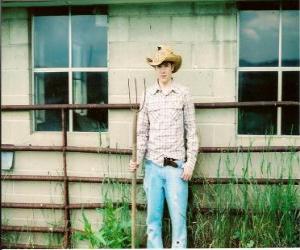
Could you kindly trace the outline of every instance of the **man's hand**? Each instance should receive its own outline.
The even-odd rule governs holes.
[[[139,166],[139,164],[138,163],[131,160],[130,161],[128,170],[131,172],[133,172],[137,170]]]
[[[181,177],[183,180],[187,181],[191,180],[193,172],[190,168],[186,167],[184,167],[184,169],[183,173]]]

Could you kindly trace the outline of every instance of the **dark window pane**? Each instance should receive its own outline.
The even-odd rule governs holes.
[[[107,15],[108,12],[107,7],[106,5],[100,5],[96,6],[73,6],[71,10],[72,15],[93,15],[98,14]]]
[[[248,107],[246,108],[239,108],[238,119],[238,132],[239,134],[268,135],[276,134],[277,132],[277,117],[276,108],[270,107],[258,107],[252,108]]]
[[[280,8],[280,4],[279,2],[263,1],[236,1],[237,3],[237,8],[240,10],[279,10]]]
[[[248,67],[255,66],[278,66],[279,44],[279,12],[274,10],[275,11],[240,11],[240,32],[239,45],[240,43],[239,52],[239,65]]]
[[[95,14],[97,15],[73,15],[72,18],[72,67],[107,67],[107,16],[105,15]]]
[[[300,29],[299,24],[299,10],[285,10],[287,11],[282,11],[282,66],[299,66],[300,64],[300,51],[299,46],[300,48],[299,33]]]
[[[277,92],[278,72],[239,72],[239,101],[277,101]]]
[[[35,104],[68,104],[68,73],[35,73]],[[35,112],[35,125],[37,131],[59,131],[62,129],[61,124],[61,110],[40,110]],[[66,116],[66,122],[68,125],[68,116]]]
[[[299,95],[300,91],[299,76],[300,72],[283,72],[282,79],[282,100],[285,101],[300,101]],[[300,110],[299,106],[297,107],[282,107],[282,134],[287,135],[298,135],[300,134],[300,130],[299,123],[300,115],[299,117]]]
[[[76,104],[103,104],[108,103],[108,79],[107,72],[73,72],[73,102]],[[73,114],[74,127],[74,131],[107,131],[108,115],[108,111],[103,109],[91,109],[89,110],[75,110]]]
[[[34,66],[38,68],[39,67],[43,67],[47,68],[54,67],[68,67],[68,16],[35,16],[34,19]]]
[[[239,72],[239,96],[238,100],[241,102],[250,101],[277,101],[277,79],[278,72]],[[238,134],[277,134],[277,109],[274,107],[246,107],[244,108],[239,108],[238,113]]]

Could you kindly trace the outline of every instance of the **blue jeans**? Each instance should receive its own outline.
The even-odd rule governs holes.
[[[149,160],[145,160],[145,170],[144,187],[147,199],[147,248],[163,248],[162,235],[162,220],[164,207],[164,199],[166,199],[172,224],[172,248],[186,248],[187,242],[187,236],[186,219],[188,195],[188,182],[180,178],[183,172],[183,161],[177,161],[179,167],[175,168],[171,166],[162,167]]]

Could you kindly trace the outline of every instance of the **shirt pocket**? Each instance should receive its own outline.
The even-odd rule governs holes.
[[[173,105],[169,108],[170,119],[174,121],[176,121],[183,118],[183,105],[181,103],[177,103]]]
[[[149,103],[148,110],[149,118],[150,122],[153,121],[157,121],[159,120],[160,112],[160,108],[158,104],[156,103]]]

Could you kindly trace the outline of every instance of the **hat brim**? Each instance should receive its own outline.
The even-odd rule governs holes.
[[[167,62],[172,62],[174,64],[174,68],[173,73],[177,72],[181,66],[182,62],[182,59],[180,55],[176,55],[172,54],[174,55],[167,56],[163,58],[160,60],[156,60],[156,61],[149,57],[146,58],[148,64],[154,67],[159,65],[164,62],[169,61]]]

